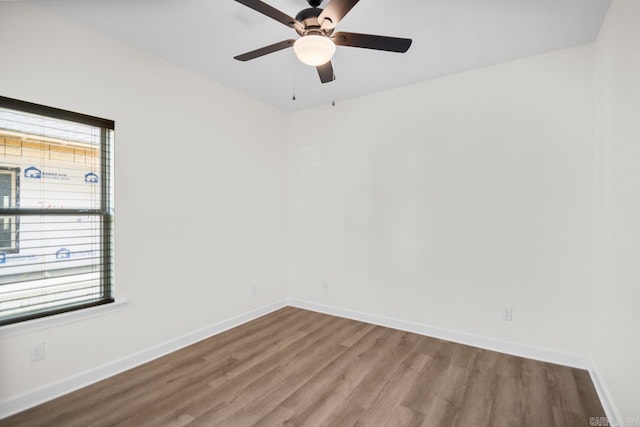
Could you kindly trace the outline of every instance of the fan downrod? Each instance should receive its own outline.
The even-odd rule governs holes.
[[[308,4],[312,7],[318,7],[322,2],[322,0],[307,0]]]

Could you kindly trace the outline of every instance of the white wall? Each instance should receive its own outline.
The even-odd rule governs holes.
[[[640,3],[636,0],[614,0],[596,43],[597,77],[597,122],[596,203],[597,209],[595,238],[597,254],[594,294],[594,329],[592,353],[610,394],[624,421],[628,417],[640,417],[640,166]]]
[[[126,309],[53,328],[0,338],[0,401],[131,354],[285,297],[287,292],[285,267],[286,245],[286,141],[279,136],[287,117],[281,112],[196,75],[121,44],[53,14],[23,2],[1,2],[0,7],[0,50],[4,59],[0,68],[0,91],[1,95],[116,120],[116,295],[130,300]],[[41,340],[46,341],[46,360],[29,364],[28,345]],[[257,286],[257,295],[251,296],[251,286]]]
[[[342,308],[417,322],[451,330],[567,352],[586,353],[589,347],[591,314],[593,103],[593,45],[587,45],[477,70],[340,103],[336,108],[324,107],[293,114],[290,130],[289,277],[290,296]],[[514,322],[501,321],[501,307],[514,307]]]
[[[66,325],[0,339],[0,401],[163,342],[284,297],[292,297],[555,350],[593,354],[609,392],[624,416],[638,416],[638,293],[640,238],[638,187],[640,92],[640,6],[636,0],[615,0],[597,43],[490,67],[298,113],[289,116],[200,77],[97,34],[57,16],[22,2],[0,3],[0,52],[13,60],[0,66],[0,94],[116,120],[117,294],[131,301],[124,310]],[[27,346],[42,339],[47,342],[47,360],[28,364]],[[500,309],[514,307],[514,322],[500,321]],[[281,128],[289,126],[288,160]],[[194,188],[182,188],[184,173]],[[252,285],[258,286],[258,295],[251,296]]]

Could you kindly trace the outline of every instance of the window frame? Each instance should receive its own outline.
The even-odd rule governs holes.
[[[15,207],[5,208],[0,208],[0,216],[15,216],[17,222],[21,216],[41,215],[46,216],[72,216],[81,215],[97,217],[101,223],[100,234],[102,255],[100,277],[101,297],[97,300],[54,307],[50,309],[43,309],[0,319],[0,327],[26,321],[107,304],[114,302],[113,288],[114,240],[113,225],[115,220],[113,206],[113,159],[114,143],[112,135],[115,128],[115,122],[110,120],[43,105],[0,96],[0,107],[7,109],[94,126],[100,129],[100,165],[103,172],[100,181],[100,209],[47,209],[43,208],[33,209],[20,209],[17,201],[19,197],[19,186],[17,187]],[[16,235],[16,245],[19,252],[19,241]],[[11,253],[0,249],[0,253]],[[16,221],[16,233],[18,226]]]

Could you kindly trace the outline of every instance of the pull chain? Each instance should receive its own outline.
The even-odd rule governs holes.
[[[292,49],[292,77],[293,87],[292,89],[293,93],[292,97],[292,101],[296,101],[296,78],[295,65],[296,59],[295,54]]]
[[[332,107],[335,107],[336,103],[335,105],[335,71],[333,77],[334,79],[331,84],[332,84],[332,104],[331,102]]]
[[[331,106],[334,107],[335,107],[336,103],[335,102],[335,87],[336,83],[335,68],[335,55],[334,55],[332,67],[333,71],[333,79],[331,83],[332,89],[332,101]]]

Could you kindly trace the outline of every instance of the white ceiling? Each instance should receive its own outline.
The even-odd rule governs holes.
[[[293,50],[289,49],[247,62],[237,62],[233,56],[289,38],[297,38],[295,31],[232,0],[33,0],[37,4],[126,43],[137,47],[286,111],[292,111],[323,104],[330,104],[334,95],[337,103],[343,99],[406,85],[471,69],[594,41],[611,0],[361,0],[339,24],[337,30],[412,38],[414,43],[406,55],[340,46],[333,60],[337,81],[321,85],[315,69],[296,62],[295,67],[296,102],[291,100],[294,81]],[[306,0],[267,0],[269,4],[292,16],[308,5]]]

